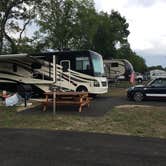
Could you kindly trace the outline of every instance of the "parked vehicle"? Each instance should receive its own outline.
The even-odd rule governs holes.
[[[127,92],[127,96],[128,98],[139,102],[145,99],[150,98],[166,98],[166,78],[157,78],[151,81],[146,85],[138,85],[128,88]]]
[[[40,94],[44,92],[49,91],[49,85],[55,85],[60,88],[65,89],[76,91],[87,91],[92,94],[99,94],[106,93],[108,89],[107,79],[104,75],[104,69],[103,60],[101,55],[93,51],[62,51],[45,53],[33,54],[27,54],[5,55],[0,55],[0,89],[5,90],[11,91],[16,91],[16,85],[21,84],[19,83],[31,85],[36,94]]]
[[[119,80],[129,80],[132,72],[134,71],[133,68],[132,64],[127,60],[125,59],[113,59],[109,60],[104,60],[104,66],[106,75],[109,82],[113,82]]]
[[[137,73],[136,71],[135,75],[135,79],[138,83],[142,83],[144,79],[142,74],[141,73]]]
[[[162,77],[166,77],[166,71],[162,70],[159,70],[155,69],[157,70],[152,70],[149,72],[150,76],[150,78],[151,80],[157,78]]]

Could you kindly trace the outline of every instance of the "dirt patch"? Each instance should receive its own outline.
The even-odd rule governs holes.
[[[130,108],[128,109],[132,108],[130,109],[135,108],[152,108],[152,106],[146,105],[118,105],[120,106],[115,106],[115,108],[120,108],[118,109],[125,108]]]

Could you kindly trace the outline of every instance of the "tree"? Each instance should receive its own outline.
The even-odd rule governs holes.
[[[4,45],[4,43],[8,43],[8,47],[12,48],[11,49],[10,53],[16,53],[18,52],[17,48],[17,44],[15,39],[13,36],[13,34],[20,32],[19,39],[20,41],[22,37],[22,34],[26,28],[26,27],[34,17],[35,16],[34,11],[35,6],[34,3],[40,1],[30,0],[1,0],[0,7],[0,54],[2,53]],[[22,29],[20,26],[21,22],[23,24]],[[19,40],[18,43],[19,45]]]
[[[134,68],[135,71],[138,72],[143,73],[147,71],[147,66],[144,59],[136,54],[134,52],[135,55],[130,57],[129,60],[132,64]]]
[[[166,70],[166,68],[164,68],[160,65],[156,65],[158,66],[154,66],[148,67],[149,72],[151,70],[159,69],[157,70]]]
[[[92,26],[94,27],[92,23],[95,18],[95,10],[93,0],[79,0],[81,1],[73,0],[48,0],[42,2],[39,7],[39,13],[40,17],[38,21],[38,23],[40,27],[40,32],[45,35],[45,41],[46,47],[57,48],[63,49],[64,48],[80,48],[91,47],[88,45],[91,45],[93,37],[92,36],[93,30]]]
[[[129,60],[131,64],[132,64],[135,71],[138,72],[143,73],[147,70],[147,66],[145,61],[142,57],[138,56],[135,52],[134,53],[130,47],[130,45],[131,44],[127,43],[126,44],[121,47],[122,48],[117,49],[117,58],[121,59],[125,59]]]
[[[73,47],[80,49],[93,49],[93,42],[94,36],[97,30],[98,22],[98,15],[94,7],[94,3],[93,0],[82,0],[82,2],[81,3],[77,3],[76,23],[73,30],[74,30],[74,36]]]
[[[127,43],[129,43],[128,42],[127,38],[129,34],[128,27],[129,26],[125,18],[120,15],[121,14],[115,11],[112,11],[110,15],[106,13],[102,12],[99,15],[99,25],[94,38],[94,46],[95,50],[101,53],[104,57],[105,58],[110,58],[112,57],[116,58],[117,54],[117,45],[119,45],[121,47]]]
[[[74,10],[75,6],[75,1],[71,1],[69,0],[65,1],[61,0],[46,0],[48,1],[43,1],[39,6],[39,18],[37,23],[39,24],[40,28],[40,32],[44,34],[45,36],[45,42],[46,46],[53,48],[64,48],[68,47],[69,43],[69,41],[73,35],[73,30],[72,32],[73,26],[74,21],[75,23],[75,13],[76,11]]]

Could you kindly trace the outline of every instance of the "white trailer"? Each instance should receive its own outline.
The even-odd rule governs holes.
[[[119,80],[121,79],[125,80],[129,80],[132,72],[134,71],[133,68],[132,64],[127,60],[125,59],[111,59],[109,60],[104,60],[104,66],[107,78],[109,82],[115,81],[119,79]]]
[[[150,73],[150,78],[151,80],[154,79],[161,77],[166,77],[166,71],[162,70],[159,70],[155,69],[157,70],[152,70],[148,73]]]

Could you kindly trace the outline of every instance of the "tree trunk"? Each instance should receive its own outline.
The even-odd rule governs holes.
[[[3,32],[3,25],[1,23],[0,32],[0,56],[2,54],[3,44],[4,33]]]
[[[11,49],[12,49],[11,53],[13,54],[18,53],[17,47],[14,41],[8,36],[6,32],[5,33],[5,37],[9,42],[11,45]]]
[[[3,36],[0,32],[0,56],[2,54],[3,42]]]

